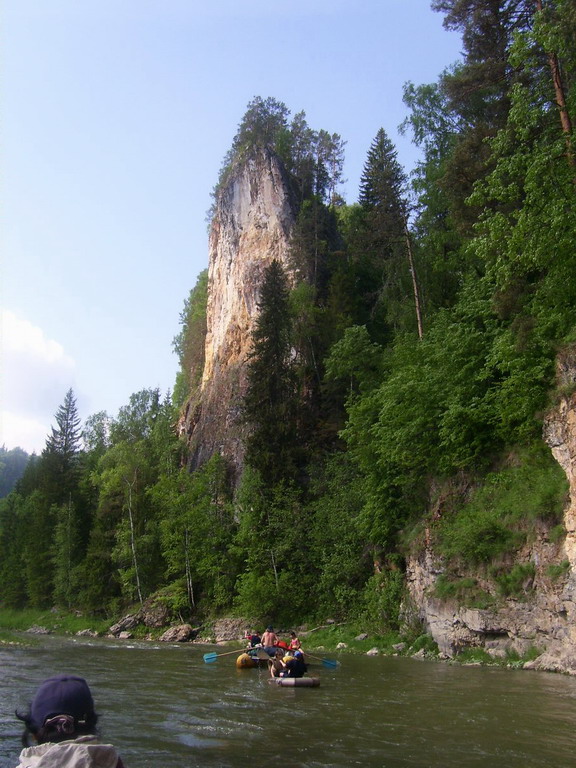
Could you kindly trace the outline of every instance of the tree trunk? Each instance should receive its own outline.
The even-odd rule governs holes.
[[[561,126],[565,139],[568,161],[571,167],[576,167],[576,161],[571,143],[572,125],[570,114],[568,110],[564,84],[557,54],[554,52],[545,51],[547,56],[552,78],[556,102],[559,109]],[[542,0],[536,0],[536,10],[539,12],[543,11]]]
[[[189,543],[188,528],[185,528],[184,534],[185,540],[185,566],[186,580],[189,603],[191,609],[195,609],[195,601],[191,569],[189,550]]]
[[[128,486],[128,511],[130,527],[130,539],[132,556],[135,572],[136,584],[139,602],[142,606],[143,601],[140,582],[138,564],[135,541],[134,521],[132,511],[132,490],[133,486],[136,481],[136,473],[133,482],[126,481]]]
[[[404,219],[404,232],[409,266],[409,270],[411,275],[417,322],[418,334],[420,340],[423,336],[423,331],[421,309],[421,305],[417,280],[416,275],[411,241],[406,219]]]

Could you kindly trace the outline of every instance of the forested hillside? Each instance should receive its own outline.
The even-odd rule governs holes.
[[[409,179],[383,127],[368,147],[357,202],[344,201],[339,191],[344,171],[345,137],[309,127],[304,112],[294,114],[276,98],[254,98],[241,121],[214,192],[216,199],[233,170],[264,147],[278,155],[287,171],[297,215],[290,256],[300,282],[292,289],[278,261],[266,269],[248,366],[249,387],[241,407],[249,432],[243,476],[232,484],[227,463],[218,453],[193,473],[188,470],[188,445],[175,429],[182,408],[194,398],[204,366],[207,278],[203,272],[185,303],[174,346],[182,366],[171,397],[144,388],[114,417],[99,412],[80,425],[73,392],[67,392],[42,456],[32,457],[20,482],[0,505],[0,603],[12,607],[61,605],[111,616],[155,594],[184,618],[231,612],[288,623],[321,618],[360,619],[382,630],[399,628],[406,555],[427,541],[450,562],[486,569],[503,596],[520,589],[525,573],[502,567],[502,554],[513,555],[537,525],[547,525],[560,540],[567,480],[542,440],[542,417],[556,398],[555,359],[575,343],[576,267],[576,9],[573,0],[434,0],[448,27],[462,32],[463,58],[431,84],[405,84],[404,99],[410,113],[403,127],[421,150],[421,161]],[[447,568],[446,593],[455,594]]]

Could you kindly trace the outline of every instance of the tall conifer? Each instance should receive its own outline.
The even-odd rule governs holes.
[[[252,431],[247,443],[247,462],[260,473],[265,483],[273,485],[289,475],[294,465],[296,432],[295,425],[295,389],[293,368],[291,360],[291,321],[289,309],[287,278],[279,262],[275,259],[265,271],[260,293],[259,312],[252,335],[253,345],[248,364],[248,387],[244,403],[246,421],[251,425]]]

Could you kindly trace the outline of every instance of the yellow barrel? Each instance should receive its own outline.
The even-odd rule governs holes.
[[[251,657],[248,653],[243,653],[237,657],[236,662],[236,666],[238,669],[249,668],[253,668],[257,666],[256,660]]]

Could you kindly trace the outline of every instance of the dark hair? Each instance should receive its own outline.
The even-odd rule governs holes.
[[[75,675],[57,675],[44,681],[39,687],[26,713],[22,714],[16,711],[16,717],[24,722],[26,727],[22,737],[23,745],[28,746],[29,736],[33,735],[36,743],[57,742],[78,738],[78,736],[95,734],[98,717],[94,709],[91,692],[85,680]]]
[[[55,743],[67,740],[72,740],[83,735],[95,735],[97,730],[96,727],[98,716],[95,712],[85,721],[75,721],[70,715],[62,715],[48,719],[40,729],[36,729],[31,720],[29,712],[24,715],[16,711],[16,716],[25,723],[25,729],[22,735],[22,742],[24,746],[30,746],[30,735],[33,735],[36,743],[41,744],[47,742]]]

